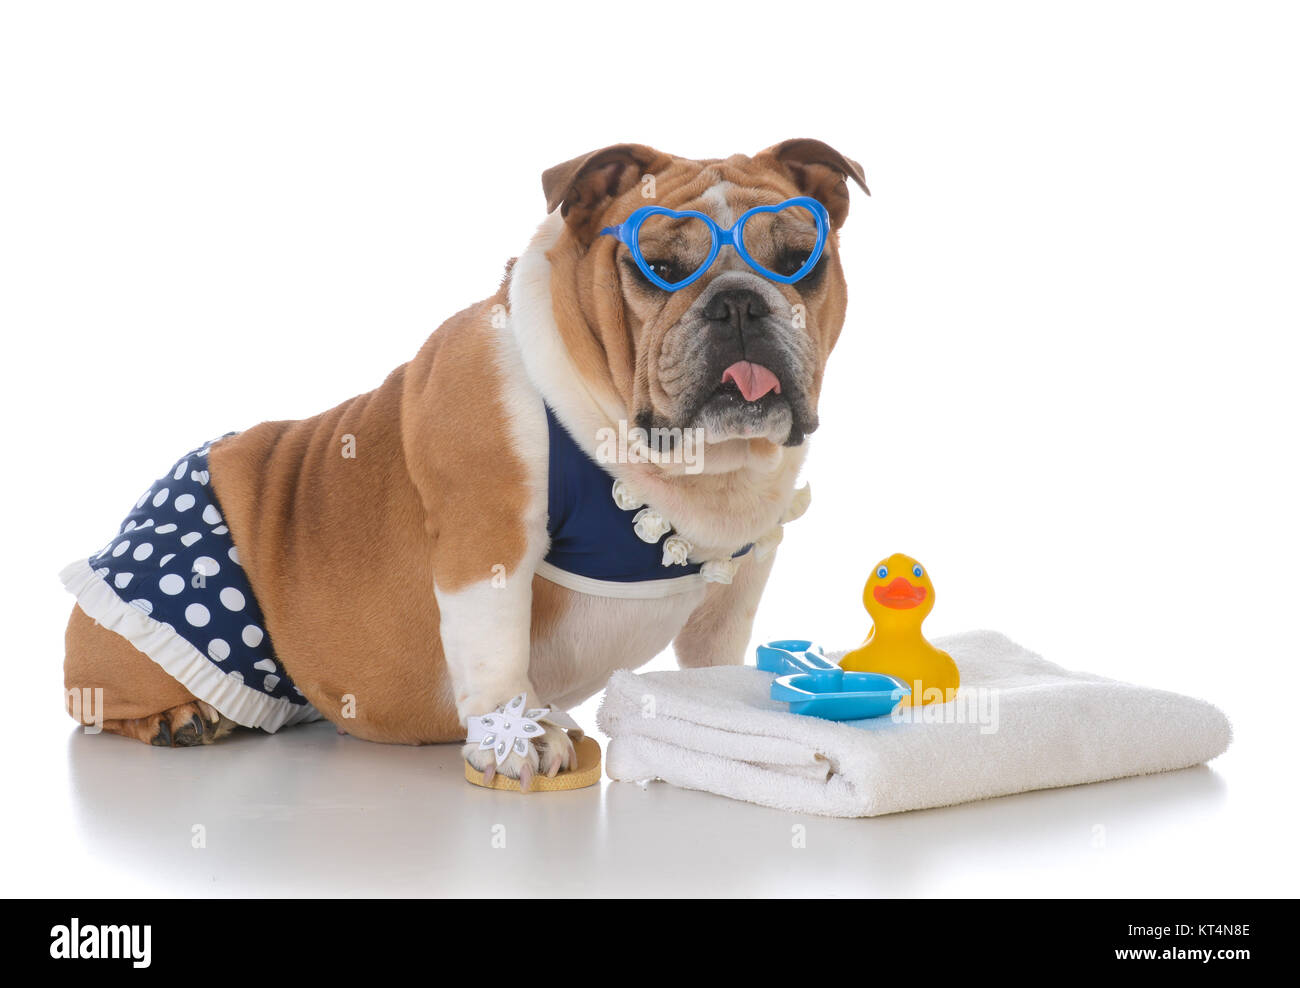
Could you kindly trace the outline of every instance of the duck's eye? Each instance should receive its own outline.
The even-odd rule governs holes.
[[[876,574],[877,578],[883,579],[888,576],[888,571],[887,567],[882,565],[877,569]]]
[[[912,571],[915,578],[921,578],[924,574],[923,568],[919,564],[915,564]]]

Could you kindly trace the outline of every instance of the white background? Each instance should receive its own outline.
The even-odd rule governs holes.
[[[673,4],[8,3],[0,10],[0,314],[3,320],[3,587],[8,657],[0,755],[17,788],[4,825],[5,880],[28,894],[159,891],[166,882],[88,842],[67,767],[71,725],[60,710],[62,632],[70,602],[54,578],[60,566],[102,544],[147,482],[196,441],[269,418],[307,416],[376,385],[449,314],[490,293],[543,216],[542,169],[608,143],[631,139],[694,158],[752,152],[791,136],[820,137],[863,163],[873,196],[855,195],[842,243],[851,296],[848,323],[830,365],[808,468],[814,507],[789,532],[756,625],[755,639],[800,635],[849,646],[867,630],[860,586],[876,558],[904,550],[929,566],[939,595],[928,633],[992,626],[1061,664],[1208,698],[1233,718],[1236,742],[1168,811],[1156,790],[1134,783],[1123,835],[1102,855],[1089,846],[1089,795],[1072,796],[1070,825],[1035,844],[1031,796],[1000,801],[1033,852],[997,847],[995,864],[965,859],[894,889],[907,894],[1278,894],[1295,892],[1296,485],[1298,190],[1296,25],[1293,7],[1261,3],[821,3]],[[887,823],[940,844],[972,819],[940,810]],[[864,842],[879,821],[855,822]]]

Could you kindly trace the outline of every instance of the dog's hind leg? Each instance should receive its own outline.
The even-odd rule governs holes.
[[[153,715],[131,719],[104,720],[102,730],[141,740],[154,746],[185,747],[212,743],[232,731],[238,725],[221,715],[207,703],[198,700],[178,705]]]
[[[66,633],[65,679],[65,708],[80,723],[159,746],[180,747],[210,743],[229,733],[237,725],[197,698],[127,640],[94,622],[79,606],[74,606]]]

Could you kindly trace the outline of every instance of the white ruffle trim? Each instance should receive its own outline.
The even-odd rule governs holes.
[[[324,719],[310,703],[294,704],[284,698],[271,697],[245,684],[239,676],[226,673],[171,628],[121,599],[83,558],[64,568],[60,573],[62,583],[75,597],[83,611],[99,624],[122,636],[196,696],[238,724],[274,733],[283,726]]]

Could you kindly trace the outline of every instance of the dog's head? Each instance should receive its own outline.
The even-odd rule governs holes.
[[[635,425],[648,429],[701,429],[708,443],[760,440],[795,447],[818,426],[817,405],[825,364],[844,322],[847,295],[836,236],[849,209],[848,179],[867,190],[861,166],[820,141],[799,139],[782,142],[751,157],[736,155],[724,160],[684,160],[635,143],[612,146],[555,166],[542,175],[549,210],[561,210],[565,230],[550,252],[556,318],[588,386],[613,388]],[[706,214],[725,232],[750,209],[779,205],[796,196],[812,197],[826,208],[828,235],[820,259],[807,275],[791,285],[766,277],[745,261],[734,247],[722,246],[712,264],[690,285],[670,292],[646,277],[628,245],[601,231],[621,225],[640,207],[651,205]],[[792,208],[777,212],[756,212],[745,224],[744,244],[752,260],[772,273],[792,276],[808,258],[819,233],[811,210]],[[643,259],[665,281],[674,284],[699,267],[712,248],[708,225],[698,220],[661,215],[646,221],[637,239]]]

